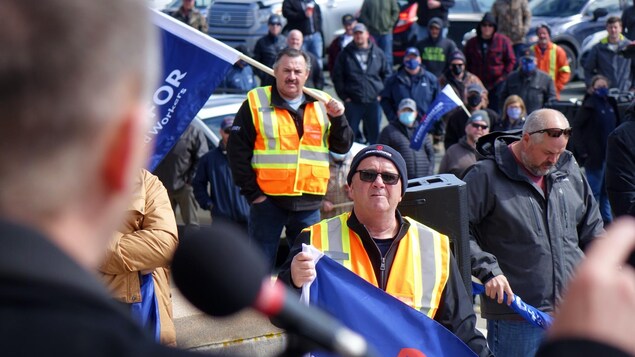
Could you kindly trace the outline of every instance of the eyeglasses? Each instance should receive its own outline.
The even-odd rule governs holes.
[[[375,181],[378,175],[381,175],[382,180],[384,184],[390,185],[394,185],[398,183],[400,177],[399,174],[384,172],[381,173],[373,171],[367,170],[357,170],[356,172],[360,174],[360,179],[365,182],[369,182],[371,183]]]
[[[270,26],[281,26],[281,23],[269,23]]]
[[[482,23],[481,26],[484,27],[494,27],[494,25],[490,23]]]
[[[488,128],[488,125],[484,125],[475,123],[470,123],[471,126],[477,129],[481,129],[484,130]]]
[[[557,128],[549,128],[547,129],[543,129],[528,133],[530,135],[532,135],[538,133],[546,133],[548,136],[553,138],[557,138],[563,135],[563,134],[567,137],[571,136],[572,128],[567,128],[563,129]]]

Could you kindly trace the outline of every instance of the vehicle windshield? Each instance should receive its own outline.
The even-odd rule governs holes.
[[[531,10],[532,16],[557,17],[566,17],[581,13],[583,7],[586,4],[587,0],[534,0],[529,3],[530,10]]]

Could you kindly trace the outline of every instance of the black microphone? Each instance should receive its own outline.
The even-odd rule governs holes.
[[[252,307],[264,314],[275,319],[281,327],[306,339],[329,351],[347,357],[374,356],[364,338],[344,326],[326,313],[316,308],[307,306],[301,303],[297,295],[280,282],[272,283],[267,271],[267,265],[261,253],[249,245],[248,239],[242,230],[230,224],[214,222],[212,226],[190,232],[180,243],[175,253],[172,265],[172,272],[175,284],[189,301],[200,310],[213,316],[226,316],[248,307]]]

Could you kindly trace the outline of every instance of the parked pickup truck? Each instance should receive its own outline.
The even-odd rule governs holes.
[[[275,14],[282,15],[282,0],[262,0],[258,1],[248,0],[219,0],[212,2],[207,13],[209,35],[226,44],[234,47],[240,44],[246,45],[249,50],[253,50],[256,41],[267,33],[267,21],[270,15]],[[349,13],[355,15],[361,10],[362,0],[315,0],[322,12],[322,29],[325,47],[329,45],[336,36],[336,32],[342,29],[341,19],[343,15]]]

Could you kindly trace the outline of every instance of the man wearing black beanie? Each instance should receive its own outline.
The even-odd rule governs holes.
[[[302,244],[310,244],[319,249],[328,246],[326,254],[372,284],[434,319],[456,335],[480,356],[491,356],[484,337],[475,328],[476,318],[449,245],[447,237],[408,217],[401,216],[397,208],[407,188],[407,174],[405,162],[399,153],[389,146],[379,144],[365,147],[353,158],[348,176],[349,193],[354,202],[353,210],[306,228],[298,237],[278,277],[290,286],[300,290],[302,285],[313,281],[316,276],[315,265],[309,252],[302,252]]]

